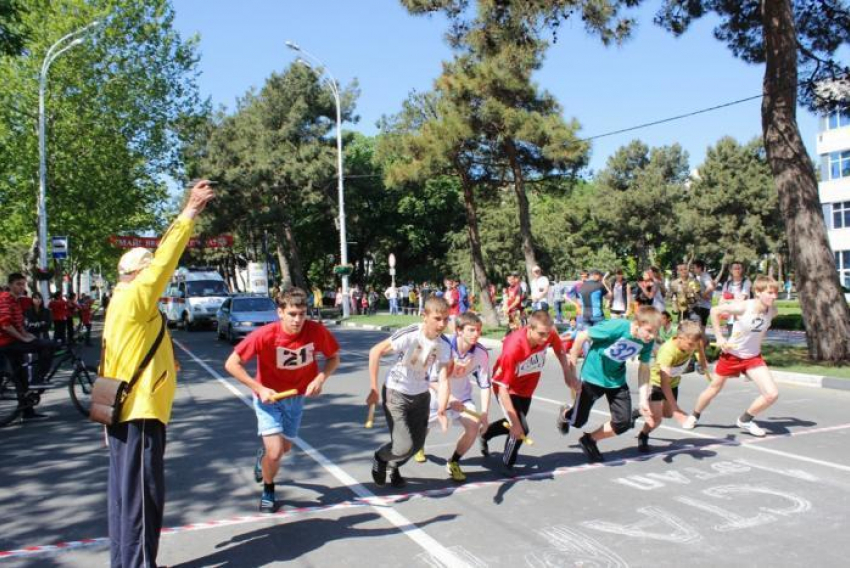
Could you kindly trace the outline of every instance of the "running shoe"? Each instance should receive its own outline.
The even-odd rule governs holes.
[[[480,453],[485,457],[489,457],[490,455],[488,440],[481,436],[479,438],[479,445]]]
[[[414,460],[418,463],[425,463],[427,460],[424,448],[423,448],[416,452],[414,456]]]
[[[571,409],[571,407],[567,405],[561,405],[556,420],[556,427],[559,432],[563,435],[567,435],[569,433],[570,425],[568,415]]]
[[[260,501],[259,506],[259,511],[262,513],[274,513],[276,510],[276,506],[275,495],[273,492],[269,492],[263,491]]]
[[[374,457],[371,473],[374,483],[379,486],[384,486],[386,483],[387,467],[387,463],[379,458],[376,453]]]
[[[698,420],[694,415],[689,415],[686,419],[684,423],[682,424],[682,428],[686,430],[690,430],[694,429],[697,424]]]
[[[257,452],[253,472],[255,481],[258,483],[262,483],[263,479],[262,464],[262,460],[265,454],[264,447],[261,447]]]
[[[604,462],[604,458],[599,450],[595,441],[591,437],[589,433],[585,433],[579,440],[580,446],[585,455],[590,463]]]
[[[739,418],[737,421],[737,426],[747,432],[756,437],[766,437],[766,431],[760,427],[753,421],[744,422]]]
[[[649,436],[641,432],[638,437],[638,450],[643,453],[651,452],[651,448],[649,444]]]
[[[406,486],[407,482],[405,478],[401,475],[399,468],[392,468],[390,474],[390,484],[395,488],[402,488]]]
[[[453,481],[462,482],[466,480],[466,476],[463,472],[460,467],[459,462],[455,461],[448,461],[446,467],[447,471],[450,475]]]

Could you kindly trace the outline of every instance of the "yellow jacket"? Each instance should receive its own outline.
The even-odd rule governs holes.
[[[194,228],[194,221],[180,216],[172,225],[163,237],[150,265],[139,273],[133,281],[117,284],[107,312],[103,331],[104,351],[101,371],[104,376],[129,381],[152,345],[163,323],[158,308],[158,302],[175,270]],[[156,419],[167,425],[170,418],[172,404],[176,388],[176,366],[170,335],[166,329],[162,342],[153,358],[134,386],[122,409],[120,422],[139,419]]]

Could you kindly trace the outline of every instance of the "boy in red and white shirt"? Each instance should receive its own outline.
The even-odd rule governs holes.
[[[226,371],[254,392],[253,401],[258,423],[258,435],[262,437],[264,447],[258,453],[254,474],[257,481],[264,485],[259,508],[261,512],[274,512],[276,508],[274,489],[274,479],[279,469],[282,457],[292,449],[292,441],[297,437],[302,417],[305,396],[314,397],[320,395],[325,382],[339,365],[339,346],[333,335],[321,324],[307,319],[308,302],[306,292],[298,288],[291,288],[278,294],[275,300],[280,321],[264,326],[248,335],[234,350],[225,365]],[[250,376],[243,364],[257,357],[257,378]],[[298,394],[275,402],[274,394],[295,389]],[[324,368],[319,372],[316,356],[319,352],[325,357]]]
[[[714,380],[699,396],[693,412],[682,426],[686,429],[693,429],[701,414],[723,387],[727,379],[737,377],[743,373],[755,383],[761,393],[737,420],[737,426],[757,437],[764,437],[767,433],[753,421],[754,416],[764,411],[778,399],[778,390],[766,363],[761,356],[761,344],[778,310],[774,305],[779,293],[779,284],[772,277],[758,276],[753,286],[755,299],[739,299],[713,306],[710,313],[717,343],[722,352],[714,371]],[[725,339],[722,331],[721,319],[723,315],[735,317],[730,337]]]
[[[489,455],[488,441],[497,436],[508,435],[503,455],[504,473],[512,474],[522,440],[530,431],[526,417],[545,362],[547,348],[552,347],[561,366],[565,383],[575,392],[581,389],[575,375],[575,369],[567,357],[550,315],[546,311],[538,310],[531,315],[527,326],[514,331],[504,340],[501,354],[498,359],[493,372],[493,382],[498,400],[507,418],[509,427],[505,427],[503,418],[492,422],[481,438],[481,451],[484,456]]]

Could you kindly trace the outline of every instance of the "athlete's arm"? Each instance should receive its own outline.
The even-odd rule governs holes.
[[[729,302],[717,305],[711,308],[710,315],[713,328],[715,333],[715,337],[718,347],[722,350],[727,349],[727,341],[721,330],[720,315],[741,315],[745,313],[746,309],[746,301],[729,301]]]
[[[384,340],[372,347],[369,353],[369,363],[370,391],[365,402],[369,405],[377,404],[379,400],[378,389],[378,375],[381,357],[393,351],[391,340],[389,338]]]
[[[673,394],[671,383],[672,378],[670,373],[671,369],[668,367],[660,366],[660,372],[661,388],[665,399],[673,410],[674,415],[681,414],[681,418],[683,421],[686,417],[680,408]]]
[[[309,397],[314,397],[321,394],[323,385],[338,367],[340,363],[340,357],[338,352],[332,356],[326,359],[323,369],[309,384],[306,389],[305,395]]]
[[[587,331],[583,331],[578,333],[573,343],[573,345],[570,351],[570,361],[574,368],[576,367],[578,359],[582,353],[584,343],[588,340],[589,336]]]
[[[512,402],[506,386],[498,389],[498,398],[510,425],[510,436],[516,439],[522,438],[525,434],[518,416]]]
[[[580,382],[576,379],[575,366],[572,364],[571,359],[564,351],[556,351],[556,356],[561,366],[565,384],[573,391],[574,397],[581,388]]]
[[[650,365],[644,362],[640,362],[638,371],[639,401],[640,407],[642,412],[649,413],[649,399],[650,383],[649,385],[650,377]]]
[[[225,368],[229,373],[241,383],[249,388],[259,397],[262,402],[267,403],[272,402],[272,398],[276,391],[261,384],[250,375],[245,368],[242,361],[237,353],[233,352],[226,361]]]
[[[706,379],[711,382],[713,378],[710,371],[708,366],[708,362],[705,350],[705,343],[702,341],[700,341],[697,350],[697,357],[699,364],[704,371]]]
[[[449,401],[450,392],[448,374],[448,365],[441,365],[438,374],[439,379],[438,388],[438,406],[437,417],[443,432],[448,431],[448,423],[446,415],[446,411]]]
[[[491,393],[492,389],[488,385],[488,387],[480,389],[481,403],[481,409],[480,424],[482,428],[486,428],[489,423],[488,416],[490,405],[491,397]]]

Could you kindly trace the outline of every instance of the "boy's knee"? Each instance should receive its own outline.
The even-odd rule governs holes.
[[[778,400],[779,396],[779,395],[778,391],[770,391],[763,395],[767,403],[772,405],[773,404]]]
[[[616,435],[620,435],[628,431],[632,426],[631,420],[620,420],[611,422],[611,427],[613,431]]]

